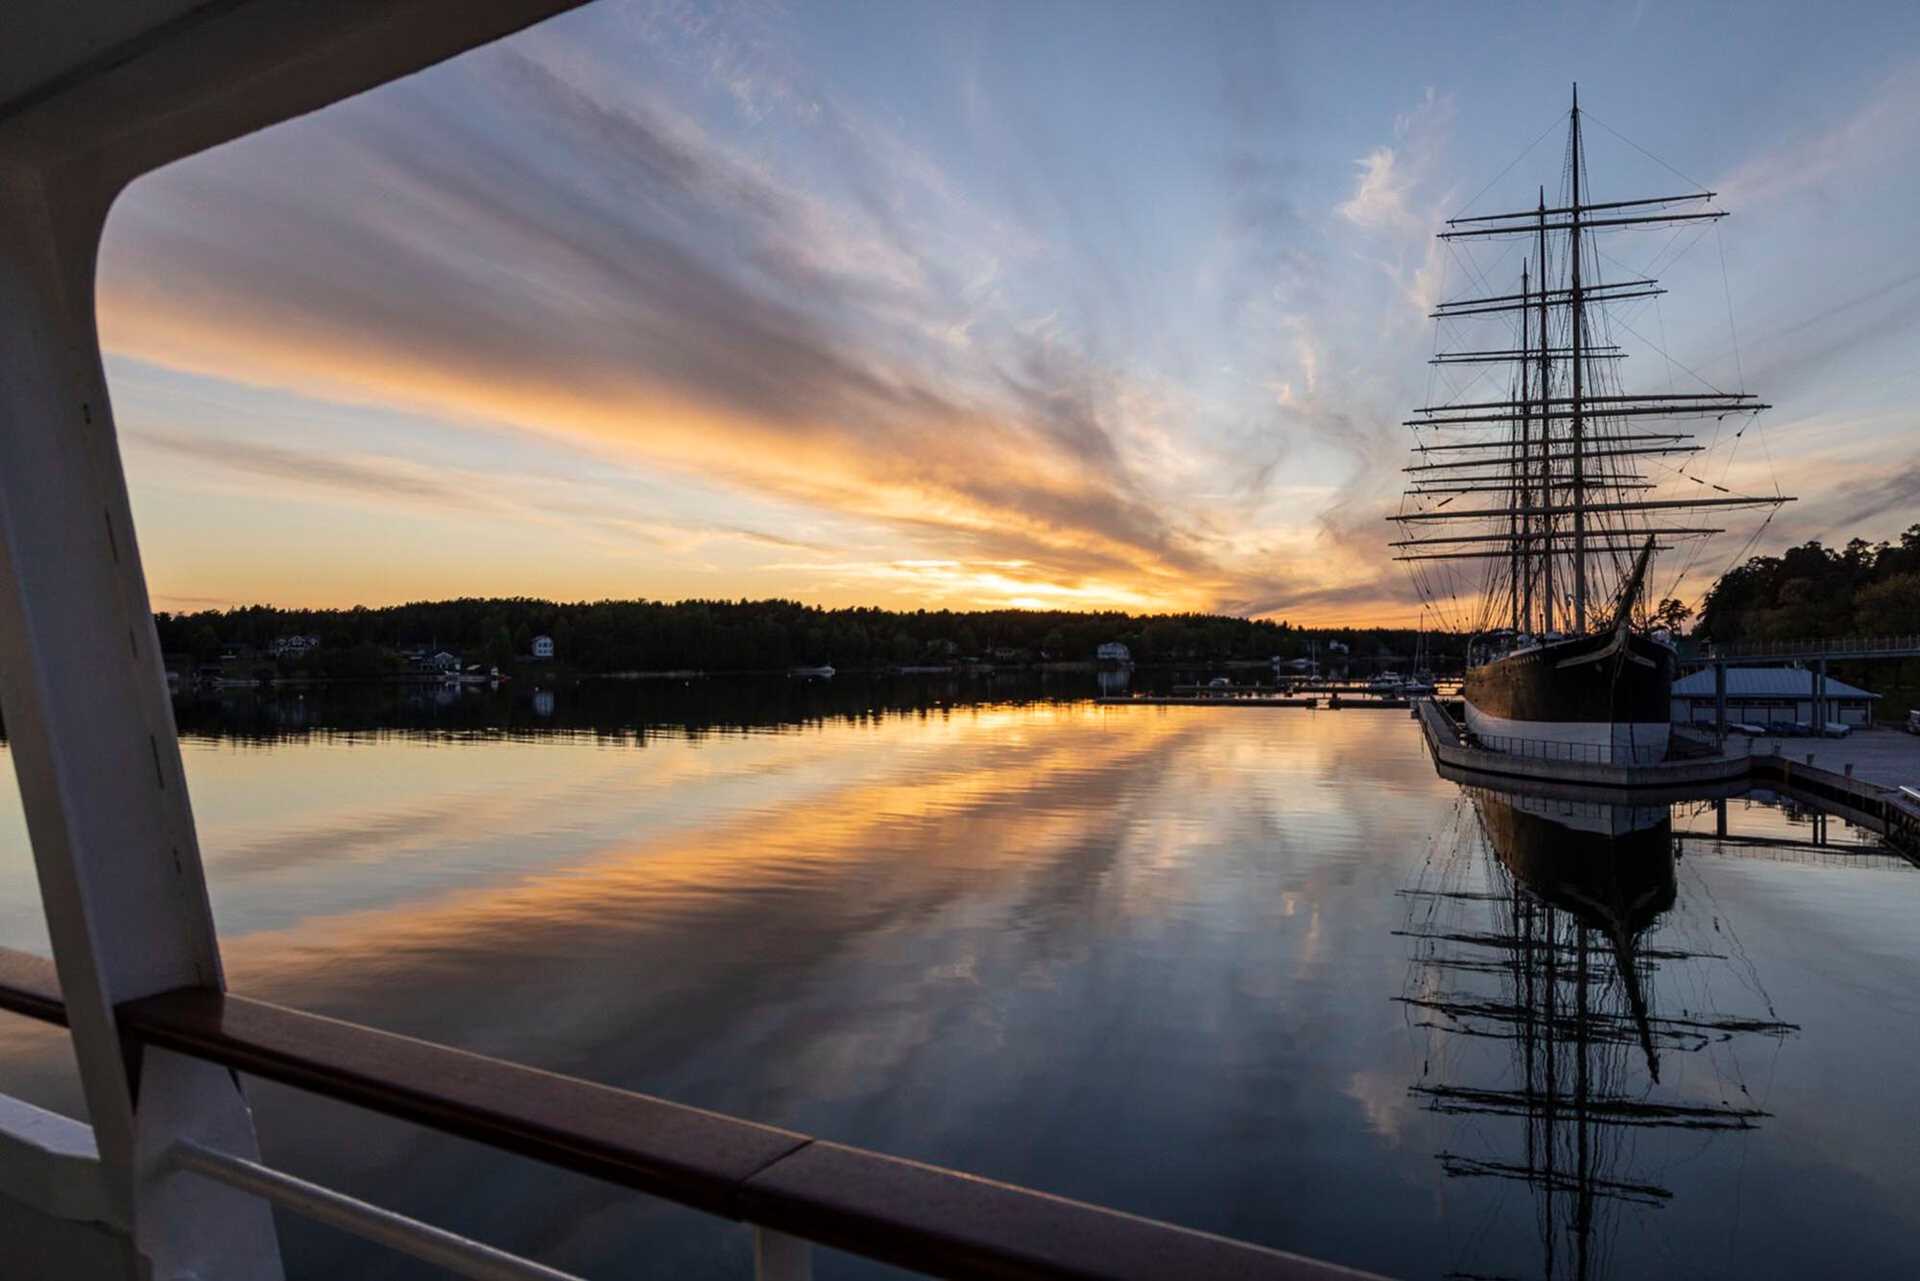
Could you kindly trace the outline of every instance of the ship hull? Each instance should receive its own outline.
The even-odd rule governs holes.
[[[1624,942],[1642,932],[1675,903],[1677,888],[1672,850],[1670,811],[1667,806],[1626,806],[1545,800],[1476,789],[1473,794],[1493,853],[1535,898],[1571,911],[1585,925],[1603,930],[1613,939]]]
[[[1646,764],[1665,759],[1670,741],[1670,701],[1674,656],[1670,648],[1642,635],[1608,633],[1559,641],[1510,654],[1469,669],[1463,684],[1466,724],[1484,747],[1517,755],[1614,764]]]

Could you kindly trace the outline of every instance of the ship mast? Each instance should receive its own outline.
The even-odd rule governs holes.
[[[1523,621],[1531,612],[1531,585],[1529,579],[1528,539],[1521,536],[1530,530],[1531,515],[1526,511],[1532,504],[1527,480],[1530,461],[1528,450],[1530,426],[1529,411],[1531,404],[1528,385],[1529,313],[1524,304],[1529,292],[1528,264],[1523,259],[1521,287],[1522,300],[1519,375],[1517,399],[1521,412],[1520,431],[1515,452],[1514,477],[1518,484],[1518,510],[1509,522],[1510,532],[1514,532],[1509,589],[1512,619],[1511,628],[1516,635],[1523,630]],[[1522,600],[1522,584],[1527,586],[1524,606]]]
[[[1541,288],[1539,300],[1539,331],[1540,335],[1539,380],[1542,414],[1546,411],[1550,386],[1551,360],[1548,341],[1548,318],[1546,294],[1546,259],[1547,247],[1543,185],[1539,190],[1538,221],[1538,258],[1541,276]],[[1550,519],[1542,517],[1542,527],[1545,532],[1543,543],[1543,637],[1553,631],[1554,602],[1553,569],[1554,548],[1551,533],[1552,527]],[[1551,494],[1551,434],[1543,415],[1541,434],[1541,499],[1544,506]]]
[[[1579,108],[1576,82],[1573,89],[1570,135],[1571,165],[1571,199],[1568,217],[1570,301],[1572,490],[1574,531],[1574,633],[1583,634],[1587,628],[1586,595],[1587,586],[1586,495],[1584,448],[1582,334],[1584,318],[1581,272],[1581,169]]]
[[[1651,513],[1778,506],[1792,498],[1741,494],[1670,472],[1701,487],[1676,496],[1635,493],[1660,488],[1659,479],[1631,469],[1642,459],[1701,450],[1686,430],[1631,433],[1628,418],[1700,419],[1753,414],[1770,407],[1744,391],[1628,394],[1601,371],[1627,355],[1615,343],[1594,341],[1589,312],[1665,293],[1656,279],[1599,280],[1584,241],[1597,231],[1669,227],[1724,218],[1723,209],[1684,207],[1714,200],[1713,191],[1595,202],[1587,190],[1582,121],[1575,87],[1569,119],[1566,202],[1550,208],[1542,185],[1534,210],[1451,218],[1438,238],[1449,241],[1525,236],[1534,240],[1535,255],[1523,264],[1518,293],[1462,298],[1438,304],[1431,316],[1439,321],[1519,314],[1518,348],[1438,352],[1434,365],[1511,363],[1517,369],[1506,401],[1450,401],[1421,407],[1403,425],[1430,432],[1464,431],[1481,437],[1458,443],[1416,443],[1416,452],[1462,451],[1444,462],[1416,461],[1401,511],[1390,517],[1409,535],[1390,544],[1402,562],[1506,560],[1511,575],[1501,602],[1497,576],[1490,579],[1477,628],[1505,616],[1515,634],[1532,628],[1537,597],[1540,634],[1553,635],[1557,621],[1578,636],[1592,627],[1590,602],[1613,595],[1617,582],[1596,580],[1595,556],[1618,568],[1653,536],[1655,552],[1668,549],[1661,536],[1690,537],[1724,532],[1694,524],[1653,523]],[[1458,522],[1477,522],[1485,534],[1443,532]],[[1562,559],[1571,561],[1570,600],[1561,600],[1563,577]],[[1556,396],[1553,364],[1560,358],[1570,364]],[[1455,501],[1468,494],[1487,495],[1497,506]],[[1564,258],[1549,244],[1565,236]],[[1505,543],[1499,550],[1462,547]]]

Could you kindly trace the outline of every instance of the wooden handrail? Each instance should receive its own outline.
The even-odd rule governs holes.
[[[14,949],[0,948],[0,1009],[62,1026],[67,1026],[67,1015],[54,964],[49,959]]]
[[[122,1034],[134,1043],[168,1049],[701,1209],[920,1272],[986,1280],[1194,1276],[1326,1281],[1367,1275],[1300,1256],[857,1148],[214,990],[189,988],[129,1002],[119,1008]],[[65,1021],[51,962],[0,948],[0,1008],[52,1022]]]

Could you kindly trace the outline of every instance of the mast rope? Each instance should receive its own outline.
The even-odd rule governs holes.
[[[1682,172],[1661,158],[1611,127],[1592,113],[1590,109],[1583,109],[1581,114],[1584,118],[1598,124],[1610,134],[1690,185],[1698,191],[1708,191],[1707,185]]]
[[[1463,206],[1457,212],[1455,218],[1465,216],[1474,206],[1481,199],[1559,126],[1564,118],[1563,113],[1556,112],[1544,130],[1506,166]]]

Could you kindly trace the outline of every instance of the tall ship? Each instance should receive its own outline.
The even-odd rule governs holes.
[[[1675,651],[1653,620],[1651,589],[1665,553],[1683,549],[1674,585],[1684,581],[1728,509],[1777,509],[1787,495],[1739,493],[1725,484],[1733,452],[1764,405],[1751,393],[1717,386],[1664,351],[1664,318],[1655,309],[1664,290],[1649,271],[1625,271],[1617,233],[1665,232],[1664,240],[1648,246],[1650,268],[1673,263],[1725,215],[1712,191],[1625,199],[1593,199],[1577,87],[1569,115],[1560,186],[1551,198],[1542,185],[1534,209],[1451,218],[1439,236],[1452,252],[1485,244],[1495,251],[1493,266],[1466,261],[1477,291],[1436,307],[1435,394],[1405,422],[1415,437],[1393,548],[1428,603],[1467,601],[1453,621],[1471,634],[1463,690],[1467,727],[1485,748],[1522,754],[1611,763],[1652,763],[1667,756]],[[1634,340],[1664,359],[1656,372],[1668,391],[1632,391],[1621,370]]]

